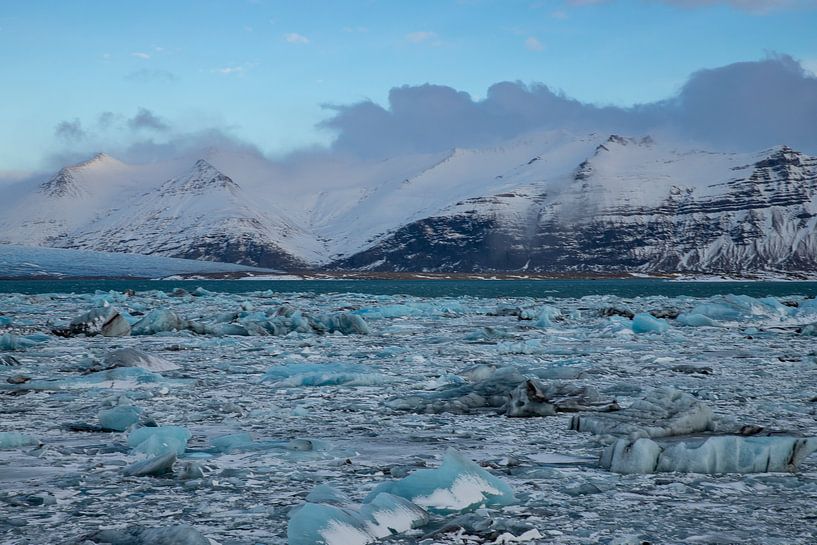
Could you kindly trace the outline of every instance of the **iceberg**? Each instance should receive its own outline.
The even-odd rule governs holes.
[[[710,408],[691,395],[669,387],[652,389],[645,397],[636,401],[622,411],[589,415],[575,415],[571,420],[570,429],[582,432],[588,432],[599,435],[632,435],[636,437],[666,437],[708,431],[714,429],[714,415]]]
[[[727,473],[795,472],[802,461],[817,450],[817,438],[805,438],[774,434],[762,436],[728,435],[686,438],[673,441],[656,441],[646,438],[619,440],[605,448],[601,456],[600,465],[604,468],[617,473],[644,473],[671,472],[712,474]]]
[[[327,485],[320,485],[307,496],[307,502],[291,510],[287,531],[288,545],[363,545],[428,524],[428,513],[422,508],[403,498],[386,493],[377,494],[364,504],[357,510],[352,509],[346,497]]]
[[[717,321],[703,314],[695,313],[682,313],[677,317],[676,322],[681,325],[691,327],[719,327],[720,325]]]
[[[654,317],[650,314],[646,313],[639,313],[634,316],[632,322],[632,328],[633,332],[638,334],[649,333],[665,333],[669,328],[669,324],[666,320]]]
[[[516,501],[513,490],[502,480],[492,475],[472,461],[468,460],[456,450],[449,448],[440,467],[436,469],[420,469],[400,480],[383,483],[374,489],[369,498],[373,499],[376,495],[384,492],[404,498],[432,513],[447,514],[468,511],[481,507],[510,505]]]
[[[168,452],[173,452],[177,455],[181,455],[185,452],[187,445],[187,441],[193,436],[186,428],[178,426],[161,426],[159,427],[145,427],[139,428],[131,432],[128,436],[128,445],[132,448],[134,453],[142,453],[151,456],[156,456]]]
[[[42,343],[47,342],[48,338],[40,335],[32,335],[24,336],[11,333],[4,333],[0,338],[0,350],[13,351],[22,351]]]
[[[172,310],[160,309],[154,309],[149,312],[141,319],[132,326],[131,335],[152,335],[157,333],[188,330],[201,334],[205,334],[205,325],[182,318]]]

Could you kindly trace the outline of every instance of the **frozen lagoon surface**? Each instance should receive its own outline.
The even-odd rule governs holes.
[[[817,327],[815,283],[680,283],[629,281],[451,282],[25,282],[0,284],[0,533],[1,543],[285,544],[292,510],[312,543],[422,543],[426,544],[539,543],[578,544],[695,543],[813,544],[817,541],[817,454],[806,455],[795,468],[786,464],[789,445],[817,436]],[[133,325],[152,310],[173,311],[186,328],[131,336],[54,336],[51,331],[106,303]],[[697,444],[714,443],[762,445],[761,449],[743,448],[741,457],[783,453],[760,467],[783,467],[783,472],[715,473],[674,472],[671,468],[730,467],[728,457],[688,461]],[[635,459],[632,473],[603,469],[601,454],[627,442],[654,442],[667,452],[683,452],[683,460],[660,469]],[[530,418],[509,418],[502,404],[530,378],[529,402],[553,405]],[[631,413],[670,387],[680,413]],[[361,316],[369,333],[327,333],[326,325],[358,323],[338,316]],[[595,413],[596,405],[571,394],[590,390],[607,408],[614,399],[621,411]],[[133,357],[125,367],[109,354],[127,347],[161,360]],[[568,392],[565,398],[544,400],[533,397],[543,391]],[[736,467],[758,469],[754,458],[735,462]],[[574,416],[595,424],[570,430]],[[642,317],[634,329],[631,317],[652,312],[657,323]]]

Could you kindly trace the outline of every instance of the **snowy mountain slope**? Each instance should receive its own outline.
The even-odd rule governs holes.
[[[131,166],[104,155],[68,168],[0,203],[0,242],[186,257],[289,269],[310,267],[456,271],[511,270],[599,270],[688,271],[817,270],[817,160],[783,146],[756,153],[720,153],[675,147],[661,142],[595,134],[581,136],[555,131],[525,136],[496,147],[411,155],[367,161],[318,153],[291,161],[273,162],[252,151],[207,150],[199,159],[184,157],[158,163]]]
[[[386,270],[592,270],[700,271],[809,270],[817,269],[817,159],[781,147],[755,154],[718,154],[696,151],[675,151],[646,140],[632,140],[613,136],[605,142],[562,183],[554,181],[458,203],[444,212],[406,225],[390,237],[357,254],[336,262],[335,267]]]
[[[256,209],[238,184],[204,160],[198,160],[186,175],[170,179],[156,188],[69,233],[56,244],[62,247],[92,249],[105,251],[150,254],[228,262],[267,267],[302,268],[306,266],[304,262],[281,247],[281,243],[299,235],[300,231],[296,225],[287,222],[282,214],[271,215]]]

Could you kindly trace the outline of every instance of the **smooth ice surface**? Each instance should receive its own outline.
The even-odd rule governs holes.
[[[708,474],[727,473],[794,472],[805,458],[817,450],[817,438],[802,438],[787,436],[752,436],[746,437],[729,435],[687,439],[675,442],[658,442],[643,437],[634,441],[620,439],[605,449],[601,456],[601,466],[619,473],[648,473],[663,472],[704,473]]]
[[[387,482],[380,485],[370,494],[370,498],[380,493],[385,492],[405,498],[430,511],[437,513],[451,513],[471,510],[481,506],[496,505],[510,505],[516,501],[513,490],[504,482],[462,455],[454,449],[448,449],[440,467],[433,469],[421,469],[398,481]]]
[[[647,313],[640,313],[635,315],[632,321],[632,329],[634,333],[665,333],[669,328],[669,324],[666,320],[653,317],[653,316]]]
[[[122,432],[128,429],[132,424],[138,423],[142,411],[137,407],[129,405],[119,406],[110,409],[100,411],[98,416],[100,425],[104,429]]]

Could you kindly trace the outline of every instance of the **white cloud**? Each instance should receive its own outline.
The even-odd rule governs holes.
[[[801,64],[804,69],[809,72],[817,78],[817,59],[805,59],[801,60]]]
[[[309,44],[310,40],[305,36],[301,34],[292,32],[294,33],[288,33],[284,34],[284,40],[289,43],[298,44]]]
[[[412,43],[418,44],[430,41],[437,37],[436,33],[429,31],[417,31],[406,34],[406,40]]]
[[[223,75],[230,75],[241,74],[245,73],[245,66],[228,66],[219,68],[213,70],[213,72]]]
[[[132,55],[131,56],[145,60],[150,59],[150,54],[143,52],[134,52],[130,54]]]
[[[524,43],[526,48],[531,51],[541,51],[544,49],[544,45],[535,37],[531,36],[526,39]]]

